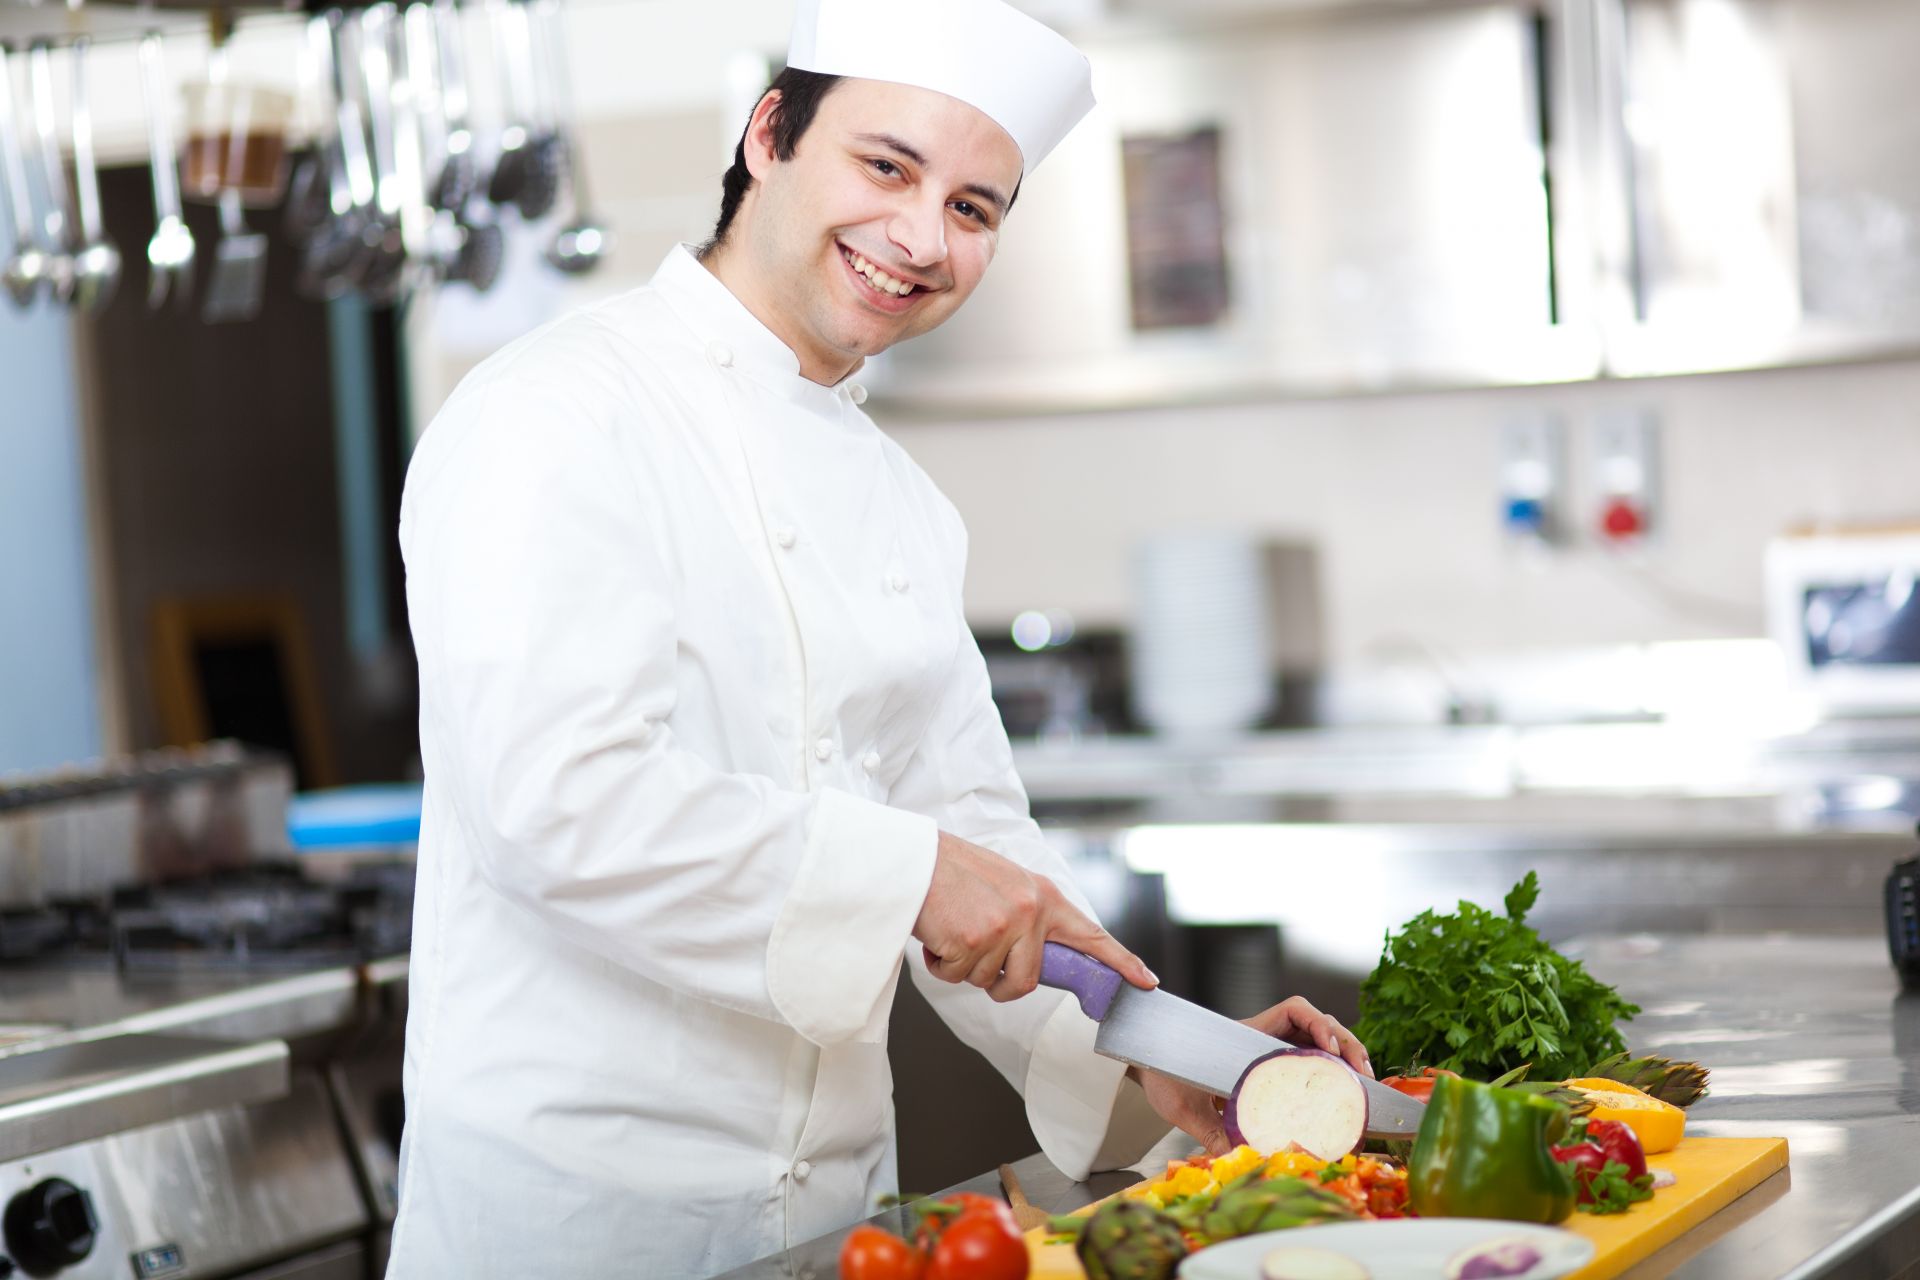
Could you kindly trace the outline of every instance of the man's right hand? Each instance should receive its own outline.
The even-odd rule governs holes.
[[[998,1002],[1012,1001],[1037,987],[1045,941],[1061,942],[1109,965],[1137,987],[1152,988],[1159,982],[1143,963],[1068,900],[1053,882],[992,851],[942,831],[932,882],[912,933],[925,946],[928,970],[942,980],[979,986]]]

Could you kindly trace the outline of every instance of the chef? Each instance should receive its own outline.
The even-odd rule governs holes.
[[[942,1018],[1020,1090],[1041,1149],[1073,1177],[1134,1161],[1175,1124],[1218,1151],[1227,1145],[1205,1095],[1095,1055],[1094,1026],[1068,996],[1036,988],[1041,943],[1051,937],[1099,957],[1143,987],[1155,979],[1102,929],[1032,821],[960,602],[967,532],[933,482],[863,413],[862,360],[951,316],[983,278],[1026,176],[1092,105],[1087,61],[1061,37],[998,0],[800,0],[788,64],[746,125],[711,243],[672,250],[647,286],[564,318],[506,347],[466,378],[422,438],[408,474],[400,530],[420,673],[425,784],[405,1066],[407,1115],[390,1277],[705,1276],[850,1223],[896,1186],[887,1022],[901,963]],[[1335,1022],[1296,998],[1249,1021],[1273,1033],[1366,1060]]]

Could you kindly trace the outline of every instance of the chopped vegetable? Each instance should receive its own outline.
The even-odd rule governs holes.
[[[1503,1280],[1508,1277],[1522,1276],[1539,1264],[1543,1255],[1532,1241],[1521,1237],[1510,1237],[1472,1246],[1449,1261],[1446,1272],[1446,1280]]]
[[[1076,1254],[1089,1280],[1171,1280],[1188,1250],[1180,1226],[1167,1214],[1137,1199],[1122,1197],[1106,1202],[1090,1216],[1076,1245]]]
[[[1369,1107],[1360,1077],[1338,1057],[1317,1049],[1285,1048],[1255,1060],[1246,1068],[1228,1100],[1223,1122],[1230,1140],[1270,1154],[1296,1147],[1322,1159],[1332,1159],[1357,1149],[1363,1142]]]
[[[1415,1140],[1409,1167],[1410,1208],[1421,1216],[1498,1218],[1551,1224],[1564,1220],[1573,1210],[1576,1192],[1572,1176],[1556,1161],[1549,1147],[1566,1134],[1570,1120],[1567,1108],[1538,1096],[1446,1076],[1438,1081]]]
[[[1459,1073],[1431,1067],[1424,1067],[1404,1075],[1391,1075],[1380,1080],[1379,1083],[1423,1102],[1430,1099],[1435,1080],[1441,1075],[1458,1075]]]
[[[1251,1173],[1223,1188],[1209,1207],[1192,1204],[1174,1206],[1169,1213],[1189,1231],[1189,1237],[1208,1243],[1269,1231],[1284,1230],[1312,1224],[1354,1219],[1358,1213],[1344,1198],[1302,1178],[1284,1176],[1265,1180]]]
[[[1388,1219],[1407,1216],[1407,1173],[1403,1166],[1372,1156],[1350,1154],[1336,1161],[1325,1161],[1301,1152],[1283,1152],[1268,1157],[1243,1145],[1227,1155],[1169,1162],[1163,1177],[1128,1188],[1123,1194],[1160,1208],[1203,1211],[1220,1191],[1221,1182],[1232,1183],[1252,1172],[1265,1179],[1306,1178],[1342,1199],[1362,1218]]]
[[[1623,1051],[1595,1064],[1585,1072],[1586,1076],[1627,1084],[1671,1105],[1686,1109],[1708,1092],[1709,1071],[1698,1062],[1676,1061],[1657,1056],[1630,1058]]]
[[[1379,1063],[1439,1066],[1487,1080],[1529,1062],[1543,1078],[1567,1078],[1626,1046],[1615,1024],[1640,1010],[1545,942],[1523,920],[1538,896],[1538,877],[1531,871],[1505,898],[1505,916],[1461,900],[1454,916],[1425,911],[1387,939],[1381,961],[1362,986],[1361,1017],[1352,1030]]]
[[[1371,1280],[1371,1273],[1360,1263],[1347,1255],[1327,1249],[1308,1246],[1285,1246],[1273,1250],[1264,1256],[1261,1266],[1261,1280]]]
[[[1612,1080],[1584,1077],[1565,1082],[1568,1088],[1582,1092],[1592,1103],[1591,1118],[1624,1124],[1636,1133],[1644,1152],[1651,1154],[1666,1152],[1678,1146],[1684,1134],[1685,1111],[1631,1086]]]

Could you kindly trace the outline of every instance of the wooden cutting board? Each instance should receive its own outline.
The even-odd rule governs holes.
[[[1595,1242],[1596,1258],[1570,1280],[1609,1280],[1684,1235],[1788,1164],[1786,1138],[1727,1138],[1695,1137],[1684,1140],[1674,1151],[1649,1158],[1649,1166],[1671,1171],[1679,1181],[1623,1214],[1603,1216],[1577,1213],[1563,1226]],[[1047,1245],[1043,1229],[1027,1233],[1033,1263],[1030,1280],[1083,1280],[1084,1274],[1070,1245]]]

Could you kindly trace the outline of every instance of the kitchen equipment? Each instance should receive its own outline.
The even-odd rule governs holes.
[[[343,11],[335,8],[309,23],[308,33],[335,112],[334,151],[327,166],[329,216],[305,239],[297,282],[302,292],[311,297],[329,298],[343,295],[357,280],[360,261],[368,251],[364,233],[375,197],[375,183],[357,99],[347,76],[351,52],[356,47]]]
[[[13,50],[0,45],[0,171],[4,176],[13,230],[13,247],[0,270],[0,276],[17,306],[29,306],[49,285],[49,263],[34,234],[34,219],[23,148],[23,137],[17,115],[12,72]]]
[[[87,70],[90,41],[82,37],[71,46],[71,73],[72,131],[81,236],[74,260],[75,300],[83,309],[94,311],[105,308],[115,293],[122,269],[122,257],[117,247],[104,233],[96,160],[94,152],[91,107]]]
[[[1159,989],[1143,990],[1126,982],[1116,970],[1061,943],[1044,944],[1040,984],[1072,993],[1088,1016],[1100,1024],[1094,1047],[1100,1054],[1172,1077],[1221,1097],[1230,1096],[1246,1067],[1256,1059],[1285,1046],[1273,1037]],[[1360,1079],[1368,1098],[1367,1137],[1408,1138],[1417,1131],[1426,1105],[1362,1075]]]
[[[149,266],[148,309],[157,309],[171,296],[182,304],[191,296],[195,241],[183,218],[175,163],[162,38],[157,32],[143,38],[139,48],[142,84],[145,96],[150,159],[157,226],[147,245]]]
[[[431,187],[431,203],[437,208],[457,215],[476,191],[478,178],[469,118],[470,98],[468,94],[460,18],[454,0],[434,0],[430,8],[437,46],[435,63],[441,98],[441,117],[444,128],[443,159]]]
[[[208,323],[224,323],[249,320],[258,315],[264,292],[268,240],[264,233],[249,231],[242,210],[243,197],[238,189],[228,189],[220,194],[219,209],[222,235],[216,246],[203,309],[203,320]]]
[[[1223,734],[1244,730],[1259,720],[1273,700],[1274,682],[1269,667],[1269,601],[1266,550],[1253,536],[1229,531],[1197,531],[1156,535],[1137,548],[1134,569],[1133,693],[1139,718],[1153,729],[1170,734]]]
[[[1920,711],[1920,532],[1920,526],[1812,533],[1777,538],[1766,548],[1765,573],[1769,634],[1781,650],[1794,685],[1826,715],[1902,714]]]
[[[525,3],[498,0],[489,7],[506,108],[506,122],[499,137],[498,156],[487,186],[488,199],[497,206],[513,206],[530,222],[550,212],[558,190],[559,169],[563,159],[561,143],[542,119],[542,94],[533,46],[534,35]]]
[[[557,127],[556,94],[559,88],[552,78],[557,64],[549,50],[552,24],[542,19],[532,0],[510,0],[510,8],[518,10],[519,40],[517,48],[525,60],[530,109],[529,137],[525,148],[526,162],[524,181],[514,202],[524,220],[531,222],[547,217],[559,198],[562,176],[568,161],[567,143]],[[564,51],[557,69],[564,75]]]
[[[293,167],[281,216],[288,237],[304,242],[319,232],[334,211],[339,142],[335,126],[328,124],[315,134],[306,153]],[[300,61],[302,99],[313,104],[323,122],[337,121],[331,36],[326,14],[313,14],[306,23],[307,47]]]
[[[1920,988],[1920,857],[1894,865],[1883,886],[1890,957],[1904,987],[1911,990]]]
[[[51,46],[38,42],[29,51],[29,70],[37,150],[42,165],[45,202],[41,220],[44,247],[47,253],[48,277],[53,298],[63,304],[72,301],[75,285],[75,266],[71,228],[73,220],[68,210],[68,188],[58,133],[58,125],[52,77]]]
[[[390,303],[398,298],[405,282],[408,249],[403,223],[402,176],[399,169],[398,140],[393,108],[394,91],[392,33],[396,12],[392,3],[371,4],[358,15],[360,45],[358,59],[368,111],[375,179],[375,201],[361,234],[367,250],[360,261],[356,284],[361,294],[377,304]]]
[[[565,45],[558,0],[538,0],[535,13],[542,36],[539,42],[545,57],[545,77],[554,105],[554,135],[562,155],[561,180],[573,210],[570,218],[555,234],[544,252],[549,264],[564,274],[584,275],[597,268],[612,245],[612,234],[593,212],[582,152],[572,108],[570,82],[564,62]]]

